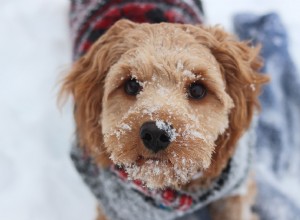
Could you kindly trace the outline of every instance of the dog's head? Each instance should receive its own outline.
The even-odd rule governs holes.
[[[249,126],[254,110],[258,105],[257,100],[261,85],[267,81],[267,77],[257,73],[262,64],[258,56],[259,49],[250,47],[245,43],[238,42],[218,27],[208,28],[197,26],[177,24],[136,24],[122,19],[111,27],[92,47],[89,52],[76,62],[72,70],[65,79],[62,91],[71,92],[75,101],[75,116],[80,144],[93,155],[100,164],[113,163],[124,167],[131,178],[143,180],[149,187],[178,187],[190,181],[193,176],[199,172],[203,173],[202,178],[212,178],[218,176],[233,153],[238,139]]]

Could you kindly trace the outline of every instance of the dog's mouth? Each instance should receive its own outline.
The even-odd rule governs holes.
[[[122,167],[128,176],[128,178],[134,181],[140,181],[147,187],[153,189],[162,189],[168,187],[174,188],[178,188],[183,185],[189,182],[198,171],[198,168],[196,163],[190,160],[186,160],[181,158],[169,158],[163,154],[159,154],[155,155],[148,155],[146,156],[142,155],[138,155],[133,161],[126,163],[119,163],[118,166]],[[181,161],[185,161],[184,163]]]
[[[142,182],[149,188],[164,188],[173,185],[176,178],[174,171],[174,166],[169,159],[162,157],[157,157],[153,156],[147,157],[139,155],[133,163],[123,166],[130,179],[134,180],[138,180]]]

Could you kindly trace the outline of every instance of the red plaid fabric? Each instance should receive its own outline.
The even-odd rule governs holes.
[[[202,5],[200,0],[167,0],[163,1],[159,0],[82,0],[73,0],[71,5],[70,22],[73,41],[73,56],[75,60],[86,53],[93,43],[110,27],[117,21],[120,19],[125,18],[135,22],[141,23],[145,22],[150,23],[168,22],[173,23],[186,23],[197,24],[203,22],[203,14]]]

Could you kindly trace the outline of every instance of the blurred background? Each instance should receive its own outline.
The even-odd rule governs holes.
[[[59,77],[68,70],[71,65],[71,44],[68,21],[69,0],[0,0],[0,161],[0,219],[13,220],[71,220],[94,219],[96,214],[96,204],[93,197],[76,172],[69,158],[69,152],[73,137],[74,128],[71,103],[68,103],[60,112],[56,104]],[[222,24],[226,30],[232,31],[232,16],[237,13],[244,12],[253,12],[259,14],[275,11],[279,14],[288,31],[289,39],[289,48],[298,70],[300,63],[300,21],[299,16],[300,2],[293,0],[228,0],[224,1],[216,0],[203,0],[206,17],[208,24]],[[286,179],[290,188],[286,190],[299,206],[300,198],[299,181]]]

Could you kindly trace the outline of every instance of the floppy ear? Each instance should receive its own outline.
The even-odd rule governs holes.
[[[243,133],[249,128],[255,109],[259,109],[259,104],[258,97],[261,91],[262,85],[268,82],[269,78],[265,75],[258,73],[263,64],[261,58],[259,57],[260,47],[251,47],[248,43],[237,41],[233,36],[228,34],[218,27],[213,27],[211,28],[203,28],[209,33],[203,37],[199,38],[203,44],[207,46],[218,62],[226,84],[226,91],[230,96],[234,103],[234,107],[231,111],[229,117],[229,128],[221,135],[220,135],[216,143],[216,149],[213,158],[214,161],[218,161],[218,163],[213,163],[212,166],[208,172],[217,174],[226,165],[228,160],[232,155],[235,149],[237,142]]]
[[[64,79],[60,95],[62,96],[71,94],[74,99],[74,115],[77,129],[76,131],[80,146],[91,153],[99,155],[103,153],[101,147],[103,143],[101,124],[99,122],[100,117],[102,110],[102,101],[104,82],[107,73],[112,65],[117,62],[121,55],[125,52],[126,48],[122,43],[122,39],[127,32],[134,28],[136,24],[127,20],[120,20],[113,25],[103,36],[98,39],[90,49],[88,53],[75,62],[71,70]]]

